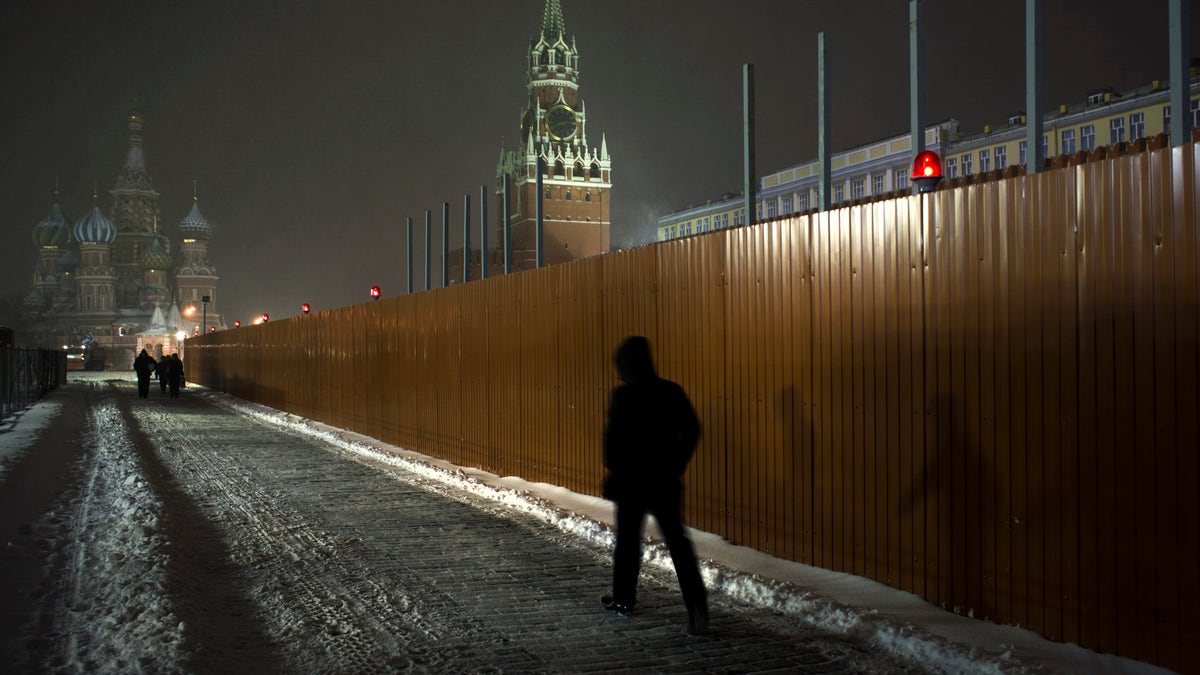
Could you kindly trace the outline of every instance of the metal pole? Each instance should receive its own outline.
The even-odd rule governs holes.
[[[535,268],[541,268],[544,264],[543,235],[544,220],[543,189],[543,173],[545,169],[545,162],[539,157],[537,162],[536,179],[536,191],[535,230]]]
[[[481,225],[480,230],[481,266],[481,279],[486,279],[488,271],[488,231],[487,204],[488,197],[486,185],[480,187],[480,221]]]
[[[910,0],[909,11],[910,82],[910,100],[911,146],[910,167],[914,165],[916,156],[925,149],[923,79],[923,68],[920,29],[921,19],[921,0]],[[918,185],[913,181],[910,188],[915,194],[918,190]]]
[[[470,243],[470,198],[469,194],[464,194],[463,211],[463,283],[469,282]]]
[[[831,131],[831,113],[829,91],[829,65],[827,57],[827,43],[824,31],[817,36],[818,46],[818,169],[819,176],[817,201],[819,210],[824,211],[831,207],[831,156],[829,150]]]
[[[425,247],[424,270],[424,290],[429,291],[431,284],[431,272],[430,268],[431,258],[430,242],[431,236],[431,212],[426,209],[425,220]]]
[[[406,266],[407,270],[406,275],[406,293],[411,295],[413,288],[413,276],[412,267],[413,263],[412,250],[412,235],[413,221],[412,217],[407,217],[406,230]]]
[[[744,207],[746,212],[745,225],[753,225],[756,220],[755,206],[757,194],[757,181],[755,175],[755,134],[754,91],[754,68],[752,63],[744,63],[743,68],[743,163],[744,183],[743,187]]]
[[[1189,58],[1190,54],[1190,42],[1189,28],[1191,24],[1191,0],[1170,0],[1169,7],[1170,106],[1171,116],[1169,132],[1172,146],[1178,146],[1189,142],[1191,133],[1190,86]]]
[[[1026,0],[1026,175],[1032,175],[1042,171],[1045,155],[1043,148],[1043,125],[1041,83],[1043,34],[1042,27],[1042,0]]]
[[[504,250],[503,254],[504,262],[504,274],[510,274],[512,269],[511,196],[511,178],[509,174],[505,172],[503,180],[503,206],[504,212],[502,216],[503,228],[503,242]]]
[[[444,202],[442,206],[442,265],[441,263],[442,272],[441,287],[444,288],[449,285],[448,262],[449,256],[449,206],[448,202]]]

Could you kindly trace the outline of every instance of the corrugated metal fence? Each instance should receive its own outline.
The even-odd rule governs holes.
[[[462,464],[597,495],[602,476],[600,438],[608,390],[617,383],[610,352],[629,333],[649,336],[662,374],[682,383],[704,422],[702,445],[688,475],[690,524],[777,556],[877,579],[952,611],[1031,628],[1049,637],[1186,670],[1200,670],[1198,652],[1182,640],[1200,633],[1200,467],[1197,462],[1200,410],[1197,145],[1186,145],[1024,176],[695,236],[533,271],[201,337],[188,342],[189,372],[199,383]]]

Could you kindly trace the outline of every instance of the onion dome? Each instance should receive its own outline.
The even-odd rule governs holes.
[[[191,210],[187,216],[179,223],[179,228],[181,236],[186,239],[208,240],[211,235],[211,226],[204,216],[200,212],[196,198],[194,196],[194,202]]]
[[[48,215],[34,227],[33,240],[36,245],[43,247],[61,246],[67,243],[71,226],[70,222],[64,215],[58,202],[56,193],[56,198]]]
[[[94,203],[92,209],[74,225],[73,233],[76,240],[82,243],[111,243],[115,240],[117,232],[115,227],[112,223],[102,212],[98,204]]]
[[[165,270],[169,268],[171,263],[171,259],[166,247],[163,244],[163,238],[159,236],[142,252],[138,259],[139,266],[145,270]]]

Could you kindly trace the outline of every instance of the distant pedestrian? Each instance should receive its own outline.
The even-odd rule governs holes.
[[[167,373],[170,361],[169,357],[165,357],[160,359],[155,368],[155,376],[159,381],[161,393],[165,395],[167,392],[168,381],[167,383]]]
[[[137,375],[138,387],[138,393],[140,398],[148,398],[150,377],[158,363],[143,349],[135,359],[133,365],[133,369]]]
[[[164,357],[164,361],[169,359],[169,365],[167,371],[167,379],[171,398],[179,398],[179,392],[184,380],[184,371],[181,359],[177,353],[168,357]]]
[[[636,589],[641,557],[641,546],[646,514],[653,513],[673,561],[688,614],[688,633],[701,636],[709,631],[706,593],[693,547],[682,526],[682,476],[698,442],[700,427],[695,412],[683,389],[677,383],[658,377],[652,362],[648,340],[640,335],[626,338],[613,357],[623,383],[612,391],[604,435],[604,463],[609,472],[604,484],[603,495],[615,502],[617,532],[615,545],[612,595],[601,597],[605,609],[626,615],[631,614],[636,603]]]

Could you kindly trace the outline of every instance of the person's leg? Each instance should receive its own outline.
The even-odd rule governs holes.
[[[615,504],[617,527],[616,541],[614,555],[613,600],[631,609],[636,601],[636,590],[641,558],[641,547],[646,509],[641,503],[622,501]]]
[[[659,504],[655,505],[655,516],[664,540],[672,559],[689,617],[689,632],[696,634],[707,633],[708,616],[706,592],[693,547],[682,525],[680,496],[676,493],[672,498],[666,498]]]

